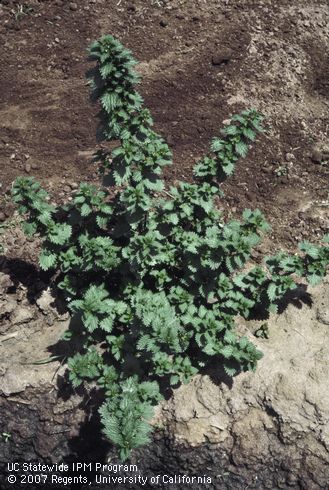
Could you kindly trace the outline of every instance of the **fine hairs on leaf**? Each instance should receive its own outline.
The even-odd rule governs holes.
[[[134,68],[137,63],[130,52],[114,37],[107,35],[92,43],[89,52],[96,65],[91,85],[94,96],[100,102],[104,122],[104,137],[117,143],[115,149],[96,153],[104,186],[81,183],[71,202],[59,207],[49,204],[49,196],[32,177],[18,177],[13,185],[12,198],[25,221],[23,226],[26,234],[40,236],[42,247],[39,262],[41,270],[56,270],[55,279],[79,328],[68,332],[61,338],[70,341],[79,335],[80,350],[68,359],[69,376],[74,388],[85,382],[102,390],[104,400],[99,410],[105,436],[117,445],[121,460],[127,459],[133,449],[149,443],[153,408],[162,398],[159,386],[165,382],[173,386],[187,382],[216,358],[229,377],[255,368],[262,354],[248,338],[238,335],[235,323],[238,314],[247,319],[260,304],[276,313],[278,304],[287,292],[295,288],[298,277],[305,277],[311,285],[318,284],[325,275],[329,264],[328,235],[321,244],[301,243],[298,254],[292,255],[282,252],[264,259],[263,264],[250,268],[253,250],[270,228],[260,210],[245,209],[240,220],[225,220],[216,203],[223,198],[221,183],[235,172],[239,161],[247,156],[250,146],[262,131],[263,116],[255,109],[246,110],[234,116],[210,143],[209,153],[195,163],[193,183],[181,182],[167,190],[161,173],[165,167],[172,164],[170,149],[162,137],[152,129],[153,120],[135,86],[141,81]]]

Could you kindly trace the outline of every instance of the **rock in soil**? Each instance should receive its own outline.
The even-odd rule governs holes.
[[[329,304],[322,303],[324,304],[319,305],[317,309],[317,320],[322,323],[326,325],[329,325]]]
[[[13,313],[17,306],[17,302],[13,299],[6,297],[1,300],[0,301],[0,318],[2,321],[5,317],[9,317],[10,314]]]
[[[9,275],[6,274],[2,272],[0,272],[0,295],[6,292],[7,292],[8,289],[14,285]]]
[[[36,303],[39,308],[44,314],[48,313],[53,310],[52,309],[51,305],[54,301],[54,299],[49,290],[48,288],[47,290],[43,291],[40,297],[36,301]]]
[[[34,314],[31,308],[26,307],[18,306],[13,312],[10,319],[12,324],[13,325],[17,325],[27,323],[33,319],[34,318]]]
[[[328,160],[329,158],[329,146],[321,144],[318,144],[313,147],[311,154],[311,158],[314,163],[320,164],[324,161]]]
[[[218,65],[225,64],[226,64],[232,59],[233,53],[231,50],[227,50],[213,55],[212,58],[212,64],[216,66]]]

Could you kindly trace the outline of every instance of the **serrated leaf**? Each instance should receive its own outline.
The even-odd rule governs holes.
[[[229,359],[232,355],[233,351],[233,347],[231,346],[225,346],[220,350],[220,354],[224,356],[225,358]]]
[[[312,286],[314,286],[318,285],[321,281],[322,277],[318,275],[314,274],[310,275],[307,275],[307,279],[308,283]]]
[[[223,170],[226,175],[229,176],[233,174],[235,167],[235,165],[231,162],[230,162],[223,164],[222,167]]]
[[[254,141],[256,136],[255,130],[254,132],[251,128],[243,128],[243,130],[242,131],[244,136],[252,141]]]
[[[230,136],[235,135],[238,133],[238,129],[237,126],[233,125],[228,125],[230,126],[226,126],[223,130],[223,133]]]
[[[114,109],[120,105],[121,105],[119,96],[113,92],[109,93],[107,92],[101,97],[101,101],[102,105],[107,112],[111,113]]]
[[[101,216],[97,216],[96,218],[96,222],[99,227],[99,228],[103,229],[106,228],[106,227],[108,223],[108,218]]]
[[[230,344],[234,344],[236,341],[236,337],[233,331],[227,330],[225,333],[224,338],[225,342],[229,343]]]
[[[23,222],[22,227],[25,234],[29,236],[33,236],[36,232],[37,231],[37,227],[36,223],[33,223]]]
[[[106,319],[101,320],[101,321],[99,325],[102,329],[109,333],[112,331],[113,327],[113,318],[109,317],[104,318]]]
[[[248,152],[248,146],[242,141],[239,142],[235,144],[235,149],[238,155],[242,156],[243,158],[246,157],[246,156]]]
[[[81,215],[84,217],[88,216],[90,213],[91,215],[92,209],[88,204],[84,203],[81,207]]]
[[[244,289],[246,288],[246,284],[244,282],[245,277],[241,275],[237,276],[236,275],[233,279],[234,284],[239,287],[239,288]]]
[[[278,305],[274,303],[271,303],[269,306],[268,311],[269,309],[269,312],[276,314],[278,310]]]
[[[177,375],[172,375],[170,378],[170,385],[174,386],[175,385],[179,383],[180,381],[180,377]]]
[[[114,68],[112,64],[110,63],[105,63],[107,64],[103,64],[100,68],[100,72],[103,79],[106,79],[114,70]]]
[[[64,245],[68,240],[71,236],[72,232],[72,228],[70,225],[63,223],[65,224],[60,224],[53,226],[49,232],[48,233],[48,237],[49,241],[57,245]]]
[[[224,369],[227,375],[233,377],[237,372],[237,370],[236,369],[225,364],[224,365]]]
[[[272,283],[268,286],[267,291],[267,293],[268,297],[271,302],[276,298],[276,289],[277,289],[275,284],[273,283]]]
[[[55,267],[55,266],[57,262],[57,256],[58,255],[47,252],[42,252],[40,255],[39,260],[39,264],[41,268],[41,269],[45,271],[50,269],[51,268]]]
[[[303,245],[303,249],[301,246],[301,250],[303,250],[306,254],[310,256],[314,259],[317,259],[319,255],[319,248],[311,243],[305,242],[301,245]]]
[[[249,339],[248,341],[247,337],[241,337],[239,340],[239,346],[241,349],[245,349],[249,343]]]
[[[215,153],[223,149],[225,143],[224,141],[217,138],[215,138],[212,140],[211,147],[210,146],[212,152],[213,151]]]
[[[83,323],[87,329],[91,332],[92,332],[97,328],[99,324],[97,316],[94,315],[90,313],[88,314],[86,314],[83,318]]]

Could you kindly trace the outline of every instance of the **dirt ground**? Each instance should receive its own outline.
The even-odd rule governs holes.
[[[116,36],[130,49],[141,63],[138,68],[144,77],[140,90],[154,116],[156,129],[165,137],[173,150],[174,165],[166,174],[167,184],[190,179],[193,163],[206,151],[209,142],[229,116],[245,108],[255,107],[265,114],[268,132],[260,137],[246,160],[240,161],[236,174],[224,186],[226,197],[222,204],[228,216],[239,216],[245,207],[261,208],[273,228],[265,247],[274,250],[279,246],[295,249],[297,242],[306,237],[317,241],[328,229],[329,191],[329,83],[329,7],[326,1],[181,0],[82,0],[78,2],[37,0],[25,2],[2,0],[0,4],[0,37],[2,48],[2,59],[0,123],[0,219],[10,225],[13,210],[8,193],[14,177],[24,174],[35,175],[58,201],[66,199],[79,181],[98,181],[95,167],[90,162],[92,153],[99,147],[95,137],[97,126],[97,107],[91,105],[85,74],[91,66],[86,59],[86,49],[91,41],[106,33]],[[29,258],[27,247],[18,240],[5,244],[6,252],[12,256]]]
[[[137,490],[146,489],[193,490],[323,490],[329,488],[329,398],[327,393],[329,348],[329,275],[320,286],[308,289],[299,287],[294,300],[281,315],[271,314],[266,324],[268,335],[260,337],[256,334],[265,321],[236,319],[240,333],[247,336],[264,354],[255,372],[241,373],[233,379],[222,375],[217,360],[201,375],[196,375],[187,386],[183,384],[157,406],[153,421],[154,429],[151,443],[133,452],[131,461],[145,477],[160,474],[210,475],[213,481],[208,485],[155,485],[126,484],[122,485],[94,484],[95,472],[81,472],[90,481],[89,485],[48,486],[56,490],[72,489],[87,490]],[[68,313],[59,314],[51,292],[41,280],[36,281],[32,268],[20,282],[8,266],[9,274],[0,273],[0,490],[11,490],[14,486],[8,482],[7,462],[36,461],[49,464],[57,462],[103,462],[119,463],[116,450],[102,435],[97,411],[100,400],[91,385],[75,389],[68,383],[64,356],[70,355],[58,340],[69,325]],[[18,479],[15,488],[23,490],[27,486]],[[32,490],[40,490],[38,482],[27,487]]]

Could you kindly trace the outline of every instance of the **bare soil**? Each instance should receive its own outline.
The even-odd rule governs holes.
[[[12,0],[2,0],[0,4],[0,37],[2,45],[2,62],[0,124],[1,128],[0,147],[1,219],[11,216],[12,208],[8,194],[12,182],[17,175],[28,174],[36,176],[57,200],[65,199],[72,191],[69,185],[82,181],[98,181],[96,169],[90,162],[92,154],[99,146],[95,138],[98,123],[97,108],[91,105],[85,75],[90,66],[86,58],[86,47],[103,33],[111,33],[129,47],[140,62],[139,70],[144,76],[140,90],[153,114],[157,129],[167,140],[173,150],[174,166],[165,174],[168,185],[180,180],[189,180],[194,162],[206,151],[210,140],[232,114],[249,107],[255,107],[265,114],[268,132],[260,137],[247,159],[240,162],[236,175],[224,185],[226,195],[222,205],[228,216],[239,216],[245,207],[259,207],[265,214],[273,228],[266,247],[273,250],[280,245],[293,249],[302,238],[318,239],[328,228],[329,158],[328,154],[329,94],[328,81],[329,7],[326,1],[285,1],[209,0],[167,0],[130,1],[124,0],[43,1],[31,0],[25,4]],[[17,13],[22,5],[26,15]]]

